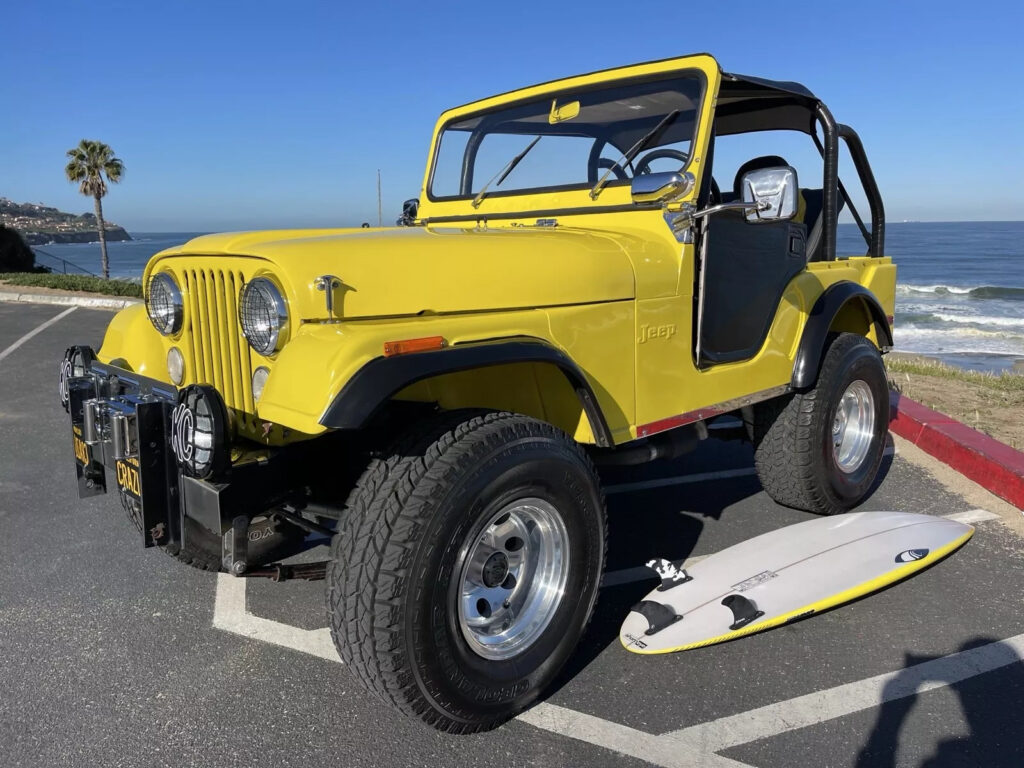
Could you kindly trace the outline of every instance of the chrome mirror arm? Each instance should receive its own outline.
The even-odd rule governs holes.
[[[740,210],[744,211],[755,210],[759,211],[767,209],[770,205],[766,200],[758,201],[722,203],[699,211],[691,212],[689,217],[693,220],[730,210]]]
[[[723,203],[697,211],[691,203],[685,203],[676,211],[671,211],[666,207],[665,218],[675,235],[683,242],[692,242],[692,235],[688,233],[696,220],[728,210],[761,211],[769,207],[770,203],[763,201],[755,201]]]

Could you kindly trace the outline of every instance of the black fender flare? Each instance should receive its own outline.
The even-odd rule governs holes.
[[[888,318],[874,294],[862,285],[848,281],[840,281],[828,287],[814,304],[805,325],[795,359],[791,381],[791,387],[796,390],[805,389],[813,385],[817,377],[832,322],[843,307],[852,301],[862,301],[867,308],[875,325],[880,345],[890,348],[893,344],[892,330]]]
[[[576,394],[589,421],[597,446],[609,448],[614,445],[610,428],[598,403],[592,387],[583,372],[566,353],[541,340],[519,338],[499,341],[463,344],[445,349],[374,358],[355,373],[329,405],[320,420],[320,425],[335,429],[359,429],[365,426],[387,401],[404,388],[419,381],[439,375],[510,363],[540,363],[554,365],[561,371]]]

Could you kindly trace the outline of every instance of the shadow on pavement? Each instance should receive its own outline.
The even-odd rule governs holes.
[[[935,753],[919,764],[921,768],[949,768],[953,766],[999,768],[1024,765],[1024,728],[1021,724],[1021,713],[1024,709],[1024,666],[1013,648],[992,638],[980,637],[963,644],[959,651],[967,651],[989,645],[993,651],[1015,662],[986,673],[950,684],[950,689],[957,694],[970,734],[939,741]],[[912,668],[940,657],[907,655],[904,670],[885,686],[883,697],[903,696],[882,702],[876,723],[868,740],[859,753],[856,764],[857,768],[893,768],[907,763],[897,762],[900,732],[919,696],[917,691],[908,696],[902,694],[908,685],[919,685],[930,680],[922,680]],[[938,682],[947,682],[942,674],[936,674],[932,679]]]
[[[693,485],[682,485],[624,493],[609,502],[609,540],[606,573],[641,566],[652,558],[663,557],[680,563],[691,555],[704,527],[704,518],[719,519],[725,509],[761,491],[760,483],[755,474],[726,481],[712,481],[707,489],[700,491]],[[650,580],[602,587],[592,620],[575,653],[547,693],[551,696],[589,665],[609,645],[617,641],[622,622],[631,607],[643,598],[659,581],[652,571]]]

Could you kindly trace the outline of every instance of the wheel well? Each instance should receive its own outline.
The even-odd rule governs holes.
[[[561,428],[578,441],[610,448],[613,444],[611,432],[592,385],[579,367],[561,350],[538,339],[518,338],[498,342],[458,345],[448,349],[376,358],[358,370],[331,402],[319,422],[326,427],[338,429],[362,429],[387,402],[400,401],[436,403],[444,409],[472,407],[500,409],[530,415]]]
[[[417,382],[396,393],[393,400],[397,402],[434,403],[445,411],[460,408],[482,408],[519,413],[552,424],[582,443],[594,443],[601,427],[595,430],[577,393],[561,370],[555,364],[530,362],[497,365],[437,375]]]
[[[826,347],[829,334],[846,331],[868,338],[879,349],[893,344],[890,326],[883,310],[874,295],[862,285],[847,281],[841,281],[828,287],[817,300],[811,310],[803,331],[794,363],[791,386],[800,391],[814,385]]]
[[[847,301],[834,317],[829,327],[830,333],[848,332],[863,336],[872,341],[876,347],[881,348],[882,344],[879,339],[875,321],[864,299],[860,297],[855,297]]]

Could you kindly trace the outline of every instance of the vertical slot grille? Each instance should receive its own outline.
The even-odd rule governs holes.
[[[237,298],[244,281],[243,272],[212,269],[188,269],[183,275],[187,296],[189,322],[186,331],[191,348],[196,383],[210,384],[221,394],[228,408],[251,414],[254,410],[251,388],[251,363],[248,344],[242,337],[237,317]]]

